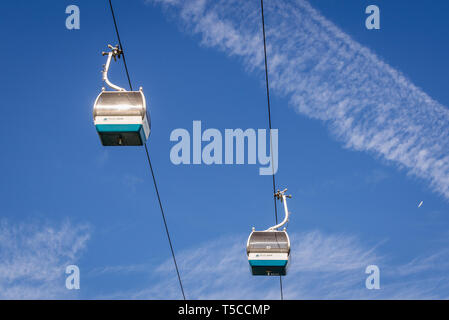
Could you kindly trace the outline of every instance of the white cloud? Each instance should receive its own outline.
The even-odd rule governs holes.
[[[0,223],[0,299],[47,299],[71,297],[70,292],[65,287],[65,267],[76,262],[80,253],[84,249],[89,236],[88,226],[74,225],[69,222],[56,226],[45,225],[41,223],[31,224],[13,224],[3,219]]]
[[[143,273],[144,273],[148,270],[149,266],[146,264],[136,264],[134,265],[126,265],[106,266],[100,267],[90,270],[88,273],[89,276],[97,276],[107,274],[113,274],[117,273],[122,274]]]
[[[315,231],[298,234],[291,234],[292,243],[291,262],[287,276],[283,277],[284,299],[416,299],[447,298],[449,291],[447,272],[449,265],[444,262],[448,253],[444,252],[418,258],[409,263],[395,265],[390,263],[386,257],[379,256],[377,252],[379,244],[371,247],[361,244],[359,238],[342,234],[327,234]],[[195,248],[178,253],[177,258],[186,294],[188,299],[280,299],[279,277],[251,277],[245,250],[246,236],[233,236],[219,239],[201,245]],[[139,291],[113,294],[102,298],[161,299],[182,299],[172,260],[168,259],[157,267],[151,266],[146,267],[150,272],[151,284]],[[365,268],[372,264],[378,265],[381,273],[381,290],[369,290],[365,288]]]
[[[354,291],[349,290],[356,284],[364,288],[365,267],[369,264],[383,261],[374,253],[373,248],[369,249],[364,248],[357,244],[356,238],[339,235],[333,235],[327,236],[319,232],[310,232],[304,234],[291,236],[293,250],[291,254],[292,258],[288,276],[284,278],[284,286],[285,298],[291,299],[298,298],[347,298]],[[177,256],[185,291],[188,299],[279,299],[279,277],[251,277],[246,255],[245,246],[246,238],[241,236],[235,236],[215,240],[193,249],[180,252]],[[150,268],[155,281],[150,287],[137,292],[127,293],[123,296],[139,299],[181,299],[179,287],[171,258],[167,261],[155,268]]]
[[[289,97],[291,103],[298,112],[326,122],[333,134],[349,148],[367,152],[397,165],[408,173],[428,181],[432,189],[449,199],[449,110],[430,97],[402,74],[383,61],[367,48],[362,46],[324,17],[305,0],[290,1],[266,1],[266,20],[270,79],[272,88],[278,93]],[[248,70],[263,71],[263,51],[260,27],[260,10],[258,1],[222,0],[218,1],[196,0],[185,1],[163,0],[146,1],[161,4],[166,9],[181,18],[184,29],[201,36],[203,45],[213,47],[241,59]]]

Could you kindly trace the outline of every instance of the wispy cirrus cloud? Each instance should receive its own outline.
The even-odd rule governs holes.
[[[5,220],[0,220],[0,299],[57,299],[73,297],[73,293],[65,288],[65,270],[66,266],[74,264],[85,247],[90,236],[89,227],[84,225],[74,225],[67,221],[60,225],[54,225],[39,223],[27,223],[14,224]]]
[[[398,71],[393,68],[371,51],[354,40],[316,10],[305,0],[290,1],[267,1],[265,5],[267,30],[269,69],[272,88],[278,93],[289,97],[291,105],[300,113],[325,122],[335,136],[348,148],[367,152],[395,164],[409,174],[426,180],[434,191],[449,199],[449,110],[429,96]],[[259,1],[222,0],[218,1],[200,0],[181,1],[175,0],[148,0],[147,3],[158,3],[181,20],[184,28],[194,34],[199,34],[203,45],[216,48],[232,56],[239,57],[248,70],[263,71],[263,51],[260,27]]]
[[[366,263],[381,260],[372,250],[366,250],[356,243],[356,238],[339,235],[327,236],[319,232],[311,232],[292,236],[292,259],[288,277],[284,283],[285,297],[289,299],[313,297],[322,298],[338,296],[342,289],[339,284],[345,282],[344,288],[359,282],[364,288],[364,270]],[[279,277],[251,277],[244,246],[246,239],[242,235],[217,239],[195,248],[178,253],[177,258],[184,286],[188,299],[279,299]],[[137,299],[180,299],[181,295],[172,260],[168,259],[157,267],[150,268],[152,277],[151,285],[138,291],[112,295],[112,299],[127,297]]]
[[[448,274],[449,266],[446,262],[449,251],[443,251],[427,256],[418,257],[409,262],[398,264],[391,263],[388,257],[379,255],[379,248],[384,242],[371,246],[363,245],[357,237],[340,234],[328,234],[316,231],[291,235],[292,246],[291,259],[288,274],[283,280],[284,299],[447,299],[449,295]],[[279,277],[251,277],[244,247],[246,236],[232,236],[218,239],[178,253],[177,257],[185,291],[188,299],[280,299]],[[146,266],[150,283],[141,289],[108,295],[101,298],[120,299],[124,298],[139,299],[182,299],[172,260],[168,259],[158,266]],[[371,264],[378,265],[380,269],[381,290],[368,290],[364,285],[368,276],[365,272],[366,267]],[[135,269],[132,265],[125,272]],[[113,277],[118,277],[115,268]]]

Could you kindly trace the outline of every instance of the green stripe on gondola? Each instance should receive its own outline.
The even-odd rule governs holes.
[[[142,128],[142,124],[100,124],[96,125],[97,132],[137,132]]]

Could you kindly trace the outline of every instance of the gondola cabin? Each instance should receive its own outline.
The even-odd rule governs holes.
[[[95,127],[104,146],[137,146],[145,144],[150,132],[150,120],[146,111],[146,101],[142,89],[138,91],[102,91],[98,96],[94,104],[93,114]]]
[[[279,276],[286,276],[290,253],[290,241],[286,231],[271,230],[263,231],[256,231],[253,229],[247,241],[247,255],[252,275]]]

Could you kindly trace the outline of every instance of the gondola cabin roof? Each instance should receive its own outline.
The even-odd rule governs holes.
[[[247,246],[247,253],[262,253],[267,252],[280,253],[290,253],[290,241],[288,235],[286,231],[273,231],[252,231],[248,239]]]
[[[98,96],[95,102],[93,112],[93,117],[102,116],[139,116],[143,119],[146,114],[146,102],[145,97],[142,91],[102,91]]]

